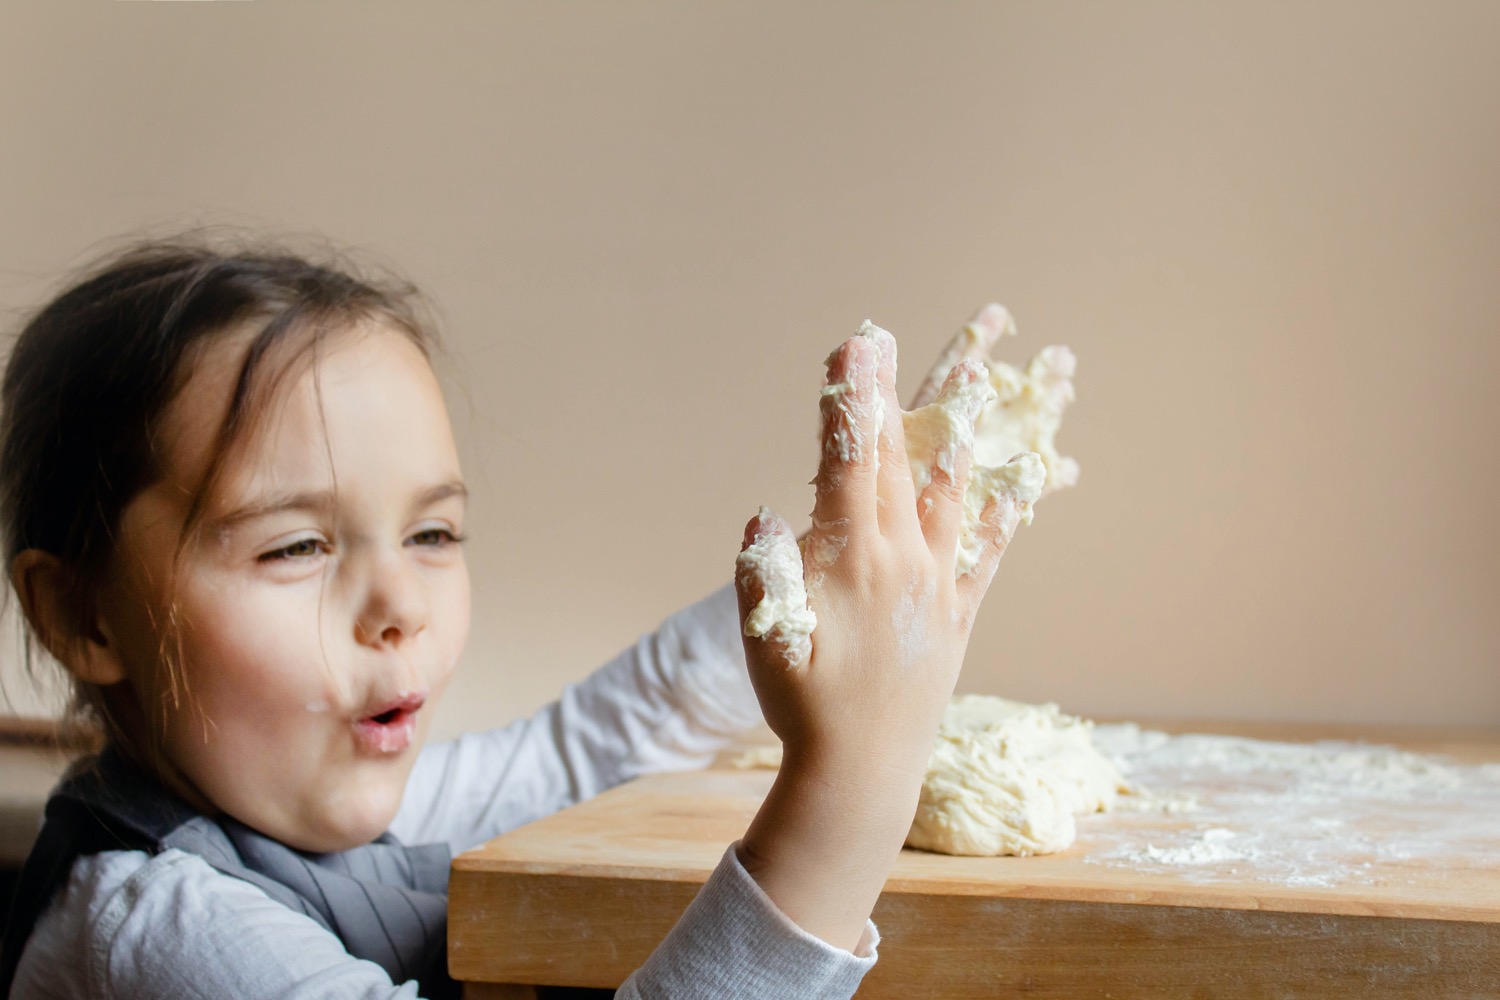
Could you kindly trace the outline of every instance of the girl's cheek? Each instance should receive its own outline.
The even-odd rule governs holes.
[[[451,658],[440,663],[437,674],[427,679],[431,695],[434,700],[442,695],[457,669],[458,663],[461,657],[461,649],[452,654]]]

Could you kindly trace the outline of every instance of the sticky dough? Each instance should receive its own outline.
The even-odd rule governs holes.
[[[1115,765],[1093,746],[1089,721],[1061,713],[1056,704],[1030,705],[991,696],[969,695],[952,701],[936,737],[921,790],[918,809],[906,841],[908,846],[955,855],[1034,855],[1063,851],[1075,841],[1076,816],[1110,809],[1127,786]]]
[[[956,458],[966,445],[973,448],[955,560],[956,577],[972,571],[981,554],[980,519],[991,502],[1013,505],[1022,525],[1032,523],[1034,502],[1045,492],[1075,484],[1079,475],[1076,461],[1059,455],[1054,441],[1065,409],[1075,398],[1071,379],[1077,363],[1068,347],[1046,347],[1023,369],[989,359],[986,377],[970,384],[947,387],[931,404],[901,414],[914,488],[918,496],[931,481],[933,467],[952,475]],[[837,559],[845,541],[832,525],[817,525],[824,530],[809,536],[809,548],[799,552],[793,539],[780,533],[764,537],[739,555],[738,573],[755,575],[765,584],[765,597],[744,623],[746,636],[770,637],[786,648],[790,667],[806,661],[817,619],[806,603],[806,589]],[[824,446],[844,461],[860,461],[868,448],[878,462],[878,450],[862,438],[850,384],[836,383],[824,387],[823,395],[835,397],[835,420]],[[961,334],[977,344],[984,335],[977,321],[999,330],[992,339],[1017,333],[1013,319],[1002,306],[990,305]],[[882,352],[895,349],[892,334],[866,320],[858,331]],[[882,398],[875,398],[874,425],[878,436],[887,416]],[[762,523],[769,524],[773,514],[762,508]]]
[[[1042,348],[1023,369],[992,359],[986,362],[994,396],[981,413],[976,426],[974,453],[976,465],[995,466],[1022,451],[1036,452],[1045,468],[1045,493],[1077,484],[1080,471],[1076,460],[1060,455],[1054,442],[1066,409],[1076,398],[1072,378],[1076,370],[1076,358],[1068,346],[1054,345]],[[1002,306],[991,305],[981,314],[1000,331],[995,339],[1018,334],[1013,318]],[[963,329],[966,337],[976,339],[981,335],[972,322]]]
[[[1056,704],[1027,704],[987,695],[965,695],[952,700],[936,735],[921,790],[918,807],[906,840],[907,846],[953,855],[1041,855],[1065,850],[1076,838],[1076,816],[1114,809],[1120,794],[1131,790],[1114,763],[1094,746],[1090,721],[1062,713]],[[758,747],[734,761],[740,767],[779,767],[780,747]]]
[[[763,597],[747,616],[743,627],[744,635],[766,639],[781,646],[785,660],[790,667],[805,663],[811,655],[811,635],[816,625],[816,616],[808,606],[802,557],[795,539],[788,533],[774,529],[776,517],[769,508],[762,506],[759,513],[760,536],[737,557],[737,573],[742,579],[749,577],[758,580],[764,590]]]

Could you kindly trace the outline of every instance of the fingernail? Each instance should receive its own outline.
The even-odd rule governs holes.
[[[747,524],[744,536],[744,545],[748,546],[757,539],[777,532],[782,529],[783,520],[768,506],[762,505],[759,509],[756,517]]]

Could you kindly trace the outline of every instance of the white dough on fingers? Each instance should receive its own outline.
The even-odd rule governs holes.
[[[795,538],[785,523],[767,507],[762,506],[759,515],[762,530],[760,536],[737,556],[736,567],[741,580],[752,579],[761,585],[763,597],[747,616],[742,629],[746,636],[771,641],[780,646],[789,669],[805,666],[811,655],[811,636],[816,624],[815,614],[808,608],[801,552]]]
[[[1039,352],[1023,370],[992,359],[983,364],[985,378],[947,382],[933,403],[900,413],[913,484],[918,498],[937,467],[953,478],[959,455],[966,449],[972,455],[955,555],[955,578],[962,578],[979,564],[985,547],[983,516],[992,503],[1016,510],[1021,524],[1031,524],[1034,504],[1044,492],[1077,483],[1078,462],[1059,454],[1054,441],[1065,409],[1074,400],[1075,357],[1066,346],[1050,346]],[[756,568],[767,595],[745,623],[746,634],[782,642],[792,665],[807,662],[817,617],[807,606],[808,588],[816,589],[847,543],[847,535],[822,532],[808,538],[806,574],[798,547],[789,536],[776,540],[778,533],[762,538],[739,556],[740,569]],[[867,455],[878,470],[878,440],[887,419],[885,399],[878,385],[878,368],[896,355],[895,337],[867,319],[857,332],[876,348],[863,363],[851,366],[845,381],[826,384],[821,391],[829,408],[825,452],[845,464],[863,461]],[[1015,331],[1015,323],[1003,306],[992,304],[982,309],[964,330],[973,343],[990,347]],[[867,379],[875,390],[863,401],[855,385]],[[874,441],[863,436],[867,416],[873,426]],[[825,362],[831,368],[837,351]]]

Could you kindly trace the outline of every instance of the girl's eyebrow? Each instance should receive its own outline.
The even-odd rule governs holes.
[[[228,531],[246,522],[286,512],[296,512],[326,515],[336,507],[336,494],[331,489],[287,493],[276,493],[258,497],[213,519],[212,526],[218,532]],[[415,512],[452,497],[467,498],[468,490],[463,481],[453,480],[429,487],[418,493],[412,500],[411,510]]]
[[[213,519],[212,527],[220,532],[227,531],[246,522],[285,512],[298,512],[324,514],[332,510],[335,503],[334,493],[330,490],[319,490],[288,493],[275,493],[262,495]]]
[[[461,480],[452,480],[428,488],[417,495],[413,502],[413,511],[419,510],[453,497],[466,500],[468,496],[467,486]]]

